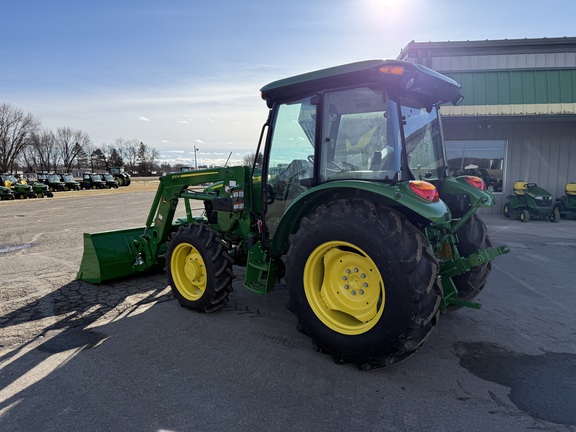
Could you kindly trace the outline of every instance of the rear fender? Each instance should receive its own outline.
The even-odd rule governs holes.
[[[449,221],[449,211],[444,201],[430,202],[415,195],[410,189],[408,182],[397,183],[394,187],[389,184],[359,181],[344,180],[325,183],[315,187],[301,195],[290,205],[282,216],[270,245],[270,252],[272,256],[280,256],[288,249],[289,236],[298,230],[301,220],[321,205],[341,199],[360,199],[389,206],[405,214],[410,220],[418,219],[418,222],[425,224],[443,224]]]
[[[466,179],[467,176],[460,176],[456,177],[448,177],[443,180],[441,195],[452,194],[461,195],[465,195],[469,197],[471,206],[474,207],[491,207],[495,203],[493,194],[486,190],[482,190],[470,184]]]

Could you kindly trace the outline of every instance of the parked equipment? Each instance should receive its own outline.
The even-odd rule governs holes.
[[[318,349],[329,354],[338,362],[353,361],[363,370],[387,366],[407,358],[423,344],[438,321],[440,312],[463,306],[480,307],[472,301],[486,285],[492,258],[510,251],[505,245],[493,249],[484,224],[475,213],[479,207],[493,206],[494,199],[481,178],[472,176],[448,177],[438,105],[462,100],[457,82],[427,68],[406,62],[374,60],[335,67],[274,82],[260,89],[270,111],[255,154],[263,153],[263,167],[229,167],[170,173],[162,177],[144,227],[84,235],[84,254],[77,278],[88,282],[99,283],[165,266],[173,293],[182,306],[201,312],[213,312],[225,305],[232,290],[233,264],[246,266],[244,287],[258,293],[268,293],[279,280],[289,289],[289,307],[298,317],[298,328],[311,338]],[[193,215],[191,202],[204,202],[204,214]],[[184,203],[186,217],[175,219],[175,210]],[[205,183],[213,184],[203,189],[191,187]]]
[[[49,190],[49,186],[43,182],[39,181],[36,173],[23,173],[23,179],[17,178],[20,183],[26,183],[32,186],[32,189],[38,198],[49,197],[53,197],[53,193]]]
[[[106,182],[102,178],[100,174],[92,173],[83,173],[82,180],[80,184],[82,189],[106,189]]]
[[[124,168],[122,167],[110,167],[109,166],[108,171],[114,178],[118,183],[119,186],[129,186],[131,182],[131,177],[129,173],[125,172]]]
[[[60,178],[57,174],[53,173],[43,172],[38,172],[37,175],[38,181],[42,182],[48,186],[49,192],[61,191],[65,191],[65,184]]]
[[[566,184],[565,189],[565,195],[561,197],[556,199],[554,206],[555,211],[558,211],[559,215],[567,219],[576,219],[576,183],[572,182]]]
[[[22,182],[13,175],[8,173],[0,174],[1,183],[6,187],[10,188],[14,196],[19,199],[36,198],[37,196],[33,189],[31,185]]]
[[[504,215],[509,218],[518,219],[523,222],[527,222],[532,219],[539,220],[546,219],[554,223],[558,222],[560,217],[559,210],[554,206],[554,202],[550,193],[536,184],[523,181],[516,181],[513,187],[514,195],[507,196],[507,201],[504,206]]]
[[[14,200],[15,198],[14,194],[12,192],[11,188],[3,186],[0,186],[0,200]]]
[[[105,183],[105,187],[109,189],[112,188],[117,188],[119,187],[119,183],[111,174],[107,173],[102,173],[98,174],[100,175],[102,179]]]
[[[67,173],[61,173],[63,174],[58,174],[58,175],[60,179],[64,184],[64,190],[67,191],[76,190],[80,190],[81,186],[79,182],[75,180],[73,176],[71,174]]]

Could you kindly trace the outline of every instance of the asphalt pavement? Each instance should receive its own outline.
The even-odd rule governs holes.
[[[243,268],[234,267],[237,276],[228,306],[215,314],[198,314],[180,307],[170,294],[165,273],[96,286],[75,280],[82,252],[82,233],[139,226],[145,219],[154,193],[146,191],[120,194],[103,192],[90,196],[70,195],[23,203],[0,203],[0,218],[3,222],[0,253],[0,430],[13,431],[337,431],[576,431],[576,283],[576,221],[518,223],[498,215],[483,215],[494,245],[508,244],[512,252],[494,260],[488,285],[478,298],[481,310],[462,309],[443,316],[429,340],[413,357],[392,367],[363,373],[354,366],[334,364],[329,356],[313,351],[310,340],[296,330],[296,318],[286,309],[287,293],[279,284],[270,295],[257,295],[242,288]]]

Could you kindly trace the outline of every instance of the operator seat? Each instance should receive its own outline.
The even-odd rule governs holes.
[[[528,182],[522,181],[518,181],[514,183],[513,188],[514,194],[520,196],[524,195],[528,187]]]

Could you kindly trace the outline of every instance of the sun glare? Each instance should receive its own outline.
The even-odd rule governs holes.
[[[374,6],[385,8],[393,8],[397,6],[400,2],[400,0],[372,0],[372,2],[376,5]]]

